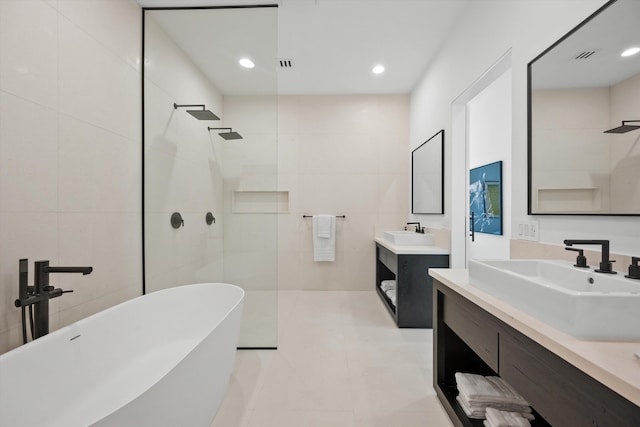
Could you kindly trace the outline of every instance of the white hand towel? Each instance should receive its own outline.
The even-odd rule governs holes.
[[[335,215],[316,215],[314,217],[314,221],[317,216],[317,227],[316,232],[318,237],[323,238],[331,238],[332,234],[332,227],[335,222]]]
[[[314,254],[314,261],[318,262],[321,261],[331,262],[335,261],[336,224],[335,215],[313,215],[313,225],[312,234]],[[320,223],[325,221],[323,220],[328,219],[330,223],[329,228],[329,232],[323,231],[320,233],[322,227]],[[329,234],[329,237],[321,237],[321,233],[323,235]],[[319,220],[322,216],[322,221]]]

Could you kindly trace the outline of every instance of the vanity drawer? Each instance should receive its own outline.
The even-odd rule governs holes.
[[[492,316],[466,300],[449,294],[445,294],[443,305],[443,321],[492,369],[496,372],[498,371],[498,327]]]
[[[505,332],[500,335],[500,376],[517,390],[551,426],[561,426],[636,427],[640,425],[640,408],[533,341],[519,334],[515,335]]]
[[[397,255],[385,248],[381,246],[377,246],[378,250],[378,257],[379,261],[383,263],[387,268],[397,275],[398,274],[397,269]]]

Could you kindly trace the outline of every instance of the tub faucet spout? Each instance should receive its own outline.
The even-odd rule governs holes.
[[[49,333],[49,300],[71,291],[64,291],[49,285],[49,274],[54,273],[79,273],[86,275],[92,272],[92,267],[51,267],[48,260],[45,261],[36,261],[34,264],[34,293],[37,297],[37,301],[34,302],[34,321],[33,340]]]

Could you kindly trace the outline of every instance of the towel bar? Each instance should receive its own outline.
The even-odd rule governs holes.
[[[336,215],[335,214],[336,218],[346,218],[346,216],[344,215]],[[303,218],[311,218],[314,216],[310,215],[303,215]]]

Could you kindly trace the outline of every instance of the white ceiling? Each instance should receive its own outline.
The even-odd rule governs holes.
[[[613,85],[640,73],[640,54],[624,58],[619,55],[628,48],[635,46],[640,47],[640,0],[619,0],[610,6],[539,59],[532,65],[534,76],[532,83],[534,89],[597,87],[605,87]],[[575,59],[581,52],[596,52],[585,59]]]
[[[277,0],[271,1],[219,0],[137,0],[142,7],[175,7],[277,4],[278,8],[168,10],[150,12],[165,30],[207,75],[223,94],[231,95],[277,93],[284,94],[364,94],[409,93],[414,87],[470,0]],[[251,56],[257,66],[252,70],[241,69],[237,62],[242,56]],[[279,69],[277,58],[292,59],[293,68]],[[371,70],[375,64],[383,64],[386,70],[382,75],[373,75]]]

